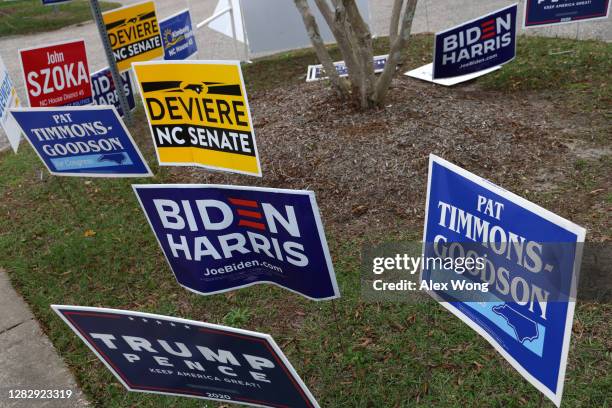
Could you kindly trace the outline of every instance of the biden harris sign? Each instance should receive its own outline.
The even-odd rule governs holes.
[[[318,408],[319,405],[273,339],[266,334],[160,315],[120,310],[88,307],[51,305],[53,309],[96,355],[129,391],[181,396],[264,407]]]
[[[173,272],[179,284],[197,293],[208,295],[245,287],[264,282],[271,283],[315,300],[331,299],[340,296],[314,193],[307,191],[216,185],[187,185],[133,185],[135,192]]]
[[[423,268],[420,280],[442,283],[448,280],[462,279],[469,282],[487,283],[489,289],[478,298],[440,286],[429,293],[445,307],[489,341],[515,369],[556,404],[560,404],[563,388],[575,303],[575,295],[585,233],[584,229],[459,167],[432,155],[430,159],[424,240],[424,257],[483,259],[485,267],[464,272],[433,265]]]
[[[96,105],[114,105],[120,116],[124,116],[122,109],[120,105],[119,96],[109,68],[105,68],[92,74],[91,77],[94,101]],[[124,94],[127,98],[128,106],[131,112],[135,109],[135,102],[133,88],[131,78],[129,71],[120,74],[123,82]]]
[[[124,126],[113,106],[87,106],[85,107],[28,108],[11,109],[11,113],[35,151],[52,175],[102,177],[138,177],[151,176],[152,174],[128,131]]]
[[[516,36],[517,4],[510,6],[450,29],[435,34],[435,43],[433,69],[433,79],[450,78],[474,73],[504,64],[514,59],[516,54]]]

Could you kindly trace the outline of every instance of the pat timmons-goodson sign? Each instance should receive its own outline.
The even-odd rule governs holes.
[[[485,268],[461,273],[452,268],[438,267],[423,267],[421,279],[425,281],[445,282],[451,279],[464,279],[468,282],[487,283],[489,291],[480,298],[470,297],[449,287],[434,289],[429,293],[446,308],[490,342],[517,371],[558,406],[561,401],[575,305],[575,295],[585,234],[585,229],[432,154],[430,158],[423,254],[428,257],[485,258]]]
[[[319,408],[318,404],[308,389],[272,338],[266,334],[160,315],[120,310],[88,307],[51,305],[53,309],[62,319],[86,344],[128,390],[151,393],[182,396],[263,407]]]

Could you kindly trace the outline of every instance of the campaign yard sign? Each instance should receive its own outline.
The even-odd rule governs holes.
[[[216,294],[265,282],[277,285],[313,300],[324,300],[339,297],[339,292],[322,224],[313,192],[308,191],[219,185],[186,185],[133,185],[134,190],[172,270],[179,284],[188,289],[204,295]]]
[[[318,408],[317,402],[272,337],[266,334],[195,321],[161,315],[105,308],[52,305],[53,309],[129,391],[181,396],[264,407]]]
[[[85,107],[39,108],[17,108],[10,111],[26,137],[51,174],[65,176],[112,177],[143,177],[153,175],[113,106],[87,106]]]
[[[42,0],[42,4],[45,5],[54,5],[66,3],[73,1],[71,0]]]
[[[11,80],[7,69],[3,62],[2,58],[0,56],[0,126],[5,133],[14,152],[17,152],[21,136],[20,130],[10,114],[9,110],[20,106],[20,101],[15,88]]]
[[[197,45],[195,39],[195,34],[193,29],[189,10],[185,9],[165,19],[160,21],[160,30],[162,34],[162,38],[164,50],[164,60],[185,60],[197,54]]]
[[[120,116],[124,116],[123,113],[116,88],[109,68],[105,68],[92,74],[91,77],[94,101],[96,105],[114,105]],[[135,109],[135,102],[132,82],[130,73],[128,71],[119,74],[121,75],[124,87],[124,93],[127,98],[128,106],[131,111]]]
[[[90,76],[84,40],[73,41],[19,50],[26,91],[30,107],[81,106],[93,103]]]
[[[580,1],[574,0],[525,0],[525,10],[524,27],[526,28],[552,25],[575,22],[608,18],[610,7],[610,0],[584,0]]]
[[[306,81],[311,82],[329,78],[325,74],[322,64],[317,65],[309,65],[307,75]],[[388,55],[373,56],[374,73],[383,73],[388,57]],[[338,62],[334,62],[334,65],[340,77],[346,77],[349,75],[348,68],[343,60]]]
[[[108,11],[102,14],[111,46],[117,66],[120,71],[127,71],[133,62],[150,60],[163,57],[164,53],[156,12],[155,3],[151,1],[130,5]]]
[[[510,6],[478,18],[453,28],[435,34],[433,79],[445,78],[466,75],[504,64],[514,59],[516,54],[516,35],[517,3]]]
[[[133,68],[136,75],[160,165],[186,166],[190,165],[251,175],[261,176],[261,171],[250,110],[239,61],[156,61],[144,63],[134,63]]]
[[[441,282],[453,275],[473,282],[488,283],[488,292],[478,301],[448,287],[433,289],[429,293],[445,307],[485,338],[527,380],[559,406],[562,395],[575,303],[575,295],[585,233],[584,229],[496,185],[440,158],[432,155],[430,159],[424,237],[424,257],[484,259],[485,267],[462,275],[454,271],[433,266],[422,269],[421,280],[429,282]]]

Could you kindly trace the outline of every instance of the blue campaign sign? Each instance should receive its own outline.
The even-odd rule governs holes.
[[[329,78],[325,74],[322,64],[316,65],[309,65],[307,75],[306,81],[309,82],[316,81]],[[373,57],[373,65],[375,73],[382,73],[386,65],[388,59],[388,55],[379,55]],[[339,76],[342,77],[346,77],[349,75],[348,68],[343,60],[338,62],[334,62],[334,65]]]
[[[197,46],[190,16],[189,10],[185,9],[159,22],[160,30],[162,37],[164,52],[164,60],[185,60],[197,53]]]
[[[71,2],[73,0],[42,0],[42,4],[45,5],[54,5]]]
[[[504,64],[514,59],[516,54],[516,34],[517,4],[510,6],[455,27],[435,34],[435,40],[433,70],[433,79],[449,78],[473,73]]]
[[[318,404],[310,392],[273,339],[266,334],[167,316],[120,310],[88,307],[52,305],[53,309],[86,344],[128,390],[150,393],[181,396],[264,407],[319,408]]]
[[[610,6],[610,0],[587,0],[583,1],[569,0],[526,0],[525,5],[525,13],[524,28],[552,25],[580,21],[600,19],[608,18]]]
[[[39,108],[19,108],[11,109],[11,113],[29,142],[51,174],[67,176],[109,177],[140,177],[153,175],[127,129],[113,106],[91,106],[75,107]]]
[[[114,105],[121,117],[123,115],[116,88],[109,68],[105,68],[92,74],[91,75],[91,79],[94,102],[97,105]],[[135,110],[135,101],[131,78],[129,71],[120,73],[124,86],[124,94],[126,95],[130,111]]]
[[[192,291],[206,295],[224,292],[264,282],[275,284],[314,300],[322,300],[340,297],[322,224],[313,192],[308,191],[217,185],[176,184],[172,185],[133,185],[134,190],[172,270],[179,284]]]
[[[584,229],[451,163],[432,155],[430,159],[424,240],[424,257],[484,259],[484,267],[468,273],[434,266],[423,267],[421,281],[440,282],[456,276],[476,283],[488,283],[488,292],[478,301],[446,287],[428,292],[445,307],[485,338],[531,383],[559,406],[561,400],[575,304],[575,294],[582,250],[581,244],[586,236]]]

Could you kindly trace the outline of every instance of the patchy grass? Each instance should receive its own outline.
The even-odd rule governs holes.
[[[219,405],[196,400],[126,392],[110,373],[49,308],[52,303],[110,307],[163,314],[271,333],[321,404],[326,407],[356,407],[360,408],[428,406],[491,406],[538,407],[539,394],[478,335],[434,302],[411,304],[367,303],[360,298],[360,258],[363,241],[382,239],[363,227],[360,235],[344,233],[343,224],[354,222],[325,209],[344,195],[317,184],[309,187],[316,190],[342,295],[335,303],[337,316],[330,302],[316,303],[269,285],[259,285],[221,295],[199,297],[176,284],[130,187],[131,183],[189,182],[187,170],[157,167],[145,118],[141,109],[137,114],[131,131],[156,176],[150,179],[113,180],[48,177],[40,178],[42,164],[24,141],[17,156],[5,151],[0,157],[0,264],[8,270],[12,283],[31,306],[39,321],[95,406],[114,407],[139,406],[210,407]],[[491,162],[483,162],[479,152],[455,149],[453,159],[471,168],[482,164],[492,179],[535,202],[590,228],[603,241],[608,233],[610,155],[582,156],[566,164],[567,175],[544,192],[525,189],[532,185],[531,174],[523,171],[506,156],[503,166],[491,168]],[[611,406],[611,306],[581,303],[577,307],[563,406]],[[287,93],[304,80],[307,64],[316,63],[313,53],[302,51],[254,62],[245,68],[252,106],[281,103],[268,97],[277,86]],[[289,153],[265,167],[263,179],[216,174],[209,175],[212,182],[251,183],[292,188],[301,181],[295,181],[296,156]],[[441,124],[441,117],[423,118],[409,108],[410,99],[405,99],[406,127],[414,126],[423,137],[448,147],[448,133],[434,133],[429,127]],[[397,216],[396,228],[383,227],[385,241],[419,237],[423,227],[416,212]],[[494,88],[502,87],[502,79],[487,78],[477,81],[496,97],[520,98],[536,91],[525,81],[498,94]],[[406,69],[427,62],[431,56],[431,36],[416,36]],[[453,98],[432,94],[445,110],[464,112],[456,100],[477,98],[482,92],[441,89]],[[574,94],[551,83],[542,88],[565,103],[575,101]],[[261,117],[254,118],[262,122],[258,137],[262,152],[272,131]],[[414,176],[394,179],[396,185],[424,183],[425,169]],[[406,196],[401,210],[425,207],[423,197]],[[518,129],[512,143],[523,147],[524,139],[532,137],[528,127]],[[370,222],[372,229],[384,218],[378,215],[390,205],[381,200]],[[591,139],[589,148],[610,146],[610,139]],[[383,168],[389,158],[372,156],[370,166]],[[538,58],[532,63],[545,71],[554,62]],[[546,172],[559,163],[543,161],[536,166]],[[410,89],[417,83],[404,78],[395,84]],[[349,184],[353,181],[331,173],[334,182]],[[387,135],[375,126],[372,139]],[[467,125],[466,131],[477,133],[479,124]],[[405,161],[418,161],[420,157],[405,153]],[[373,122],[384,112],[370,113]],[[313,130],[305,117],[304,131]],[[276,150],[290,151],[277,143]],[[287,144],[298,139],[287,136]],[[560,114],[548,120],[560,121]],[[199,169],[200,176],[211,173]],[[413,149],[417,141],[408,140]],[[511,120],[526,121],[522,116]]]
[[[609,79],[612,71],[612,43],[591,40],[587,41],[580,41],[559,38],[525,37],[519,37],[516,59],[491,75],[487,75],[480,80],[483,85],[490,89],[512,92],[517,91],[567,90],[573,92],[573,97],[568,107],[574,109],[579,107],[588,111],[595,110],[609,110],[612,99],[612,84]]]
[[[67,3],[50,6],[43,5],[41,0],[14,0],[10,1],[0,1],[0,37],[7,36],[29,34],[49,31],[84,22],[92,19],[91,11],[89,1],[85,0],[74,0]],[[100,5],[103,11],[104,11],[122,6],[118,3],[101,1]]]

